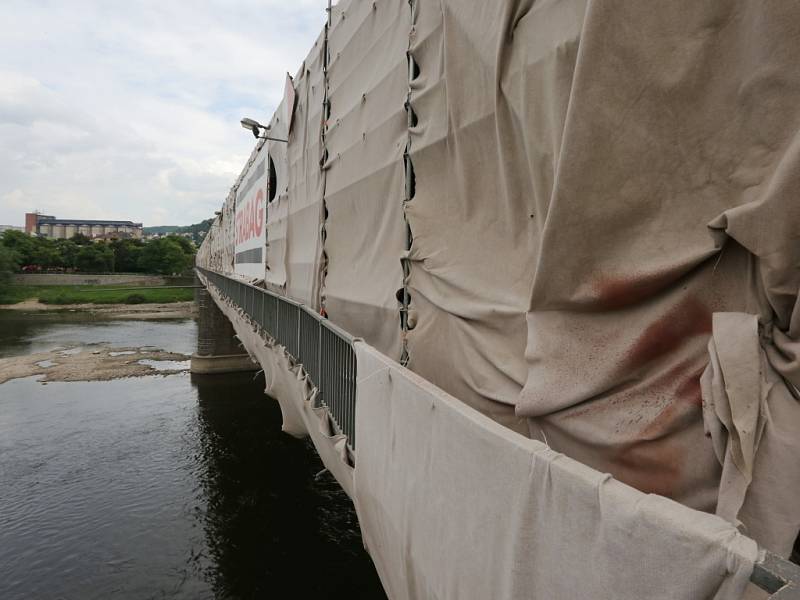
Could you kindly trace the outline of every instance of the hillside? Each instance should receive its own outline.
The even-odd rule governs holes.
[[[144,227],[142,231],[146,234],[157,234],[174,233],[178,230],[182,228],[181,226],[167,225],[169,226],[160,226]]]
[[[193,240],[196,244],[200,243],[206,232],[210,229],[213,219],[208,219],[195,224],[184,226],[168,225],[144,227],[143,231],[145,235],[151,234],[173,234],[190,233]]]

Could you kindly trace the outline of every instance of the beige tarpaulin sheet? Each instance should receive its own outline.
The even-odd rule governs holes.
[[[590,3],[583,30],[552,193],[541,225],[542,239],[528,317],[528,380],[517,412],[532,417],[532,430],[541,430],[551,445],[642,489],[654,491],[735,520],[737,513],[747,529],[766,547],[787,554],[800,526],[800,407],[791,387],[800,383],[797,358],[800,317],[796,308],[800,278],[800,156],[800,68],[796,59],[800,5],[793,3],[698,3],[686,1],[646,5],[642,3]],[[705,406],[705,427],[713,439],[705,438],[701,405]],[[724,465],[718,501],[719,461]]]
[[[221,248],[221,272],[229,274],[232,274],[234,269],[235,239],[235,186],[228,195],[223,205],[221,212],[221,230],[224,243]]]
[[[570,599],[587,598],[696,600],[700,598],[739,599],[758,556],[757,545],[721,518],[692,510],[660,496],[646,495],[501,426],[363,344],[356,344],[359,375],[357,387],[355,501],[364,539],[390,599],[451,600]]]
[[[319,308],[320,273],[322,256],[321,226],[323,206],[324,180],[320,165],[322,157],[321,136],[324,91],[323,62],[324,34],[320,34],[294,80],[296,103],[288,144],[289,182],[286,234],[287,295],[315,309]]]
[[[525,378],[526,316],[540,238],[539,229],[552,185],[585,3],[577,1],[539,2],[532,7],[515,2],[470,2],[419,0],[410,49],[420,71],[411,84],[411,103],[419,123],[411,131],[411,155],[416,180],[415,195],[405,210],[413,236],[410,288],[417,324],[407,337],[412,369],[457,397],[518,431],[527,431],[527,423],[513,414]],[[515,24],[518,35],[510,35]]]
[[[219,272],[223,272],[222,257],[222,253],[225,242],[222,232],[220,216],[216,216],[213,220],[196,255],[196,264]]]
[[[407,284],[411,295],[410,369],[500,422],[621,481],[738,522],[761,543],[785,556],[800,526],[800,363],[800,198],[800,60],[800,3],[673,0],[663,3],[576,0],[499,0],[492,2],[417,0],[411,4],[382,0],[344,2],[333,8],[328,82],[331,116],[323,116],[322,37],[295,79],[298,106],[288,148],[289,173],[285,255],[287,294],[316,307],[318,292],[333,321],[397,359],[402,344],[396,291],[403,285],[400,261],[405,245],[403,207],[413,238]],[[413,198],[404,206],[402,154],[409,139],[414,178]],[[232,200],[228,197],[220,221],[223,239],[232,239]],[[416,124],[408,130],[402,105],[408,86]],[[407,48],[420,69],[410,80],[404,59]],[[231,246],[220,249],[222,270],[230,271]]]
[[[404,178],[403,156],[407,135],[407,118],[404,105],[408,87],[408,69],[406,55],[411,10],[406,2],[379,2],[345,1],[334,7],[329,38],[331,61],[328,74],[331,110],[326,138],[327,153],[325,198],[327,211],[325,247],[327,270],[324,282],[324,304],[331,320],[352,334],[361,337],[395,359],[400,359],[401,345],[400,312],[396,292],[403,287],[401,261],[405,246],[405,224],[403,216]]]
[[[630,484],[741,522],[765,546],[786,554],[800,526],[800,409],[793,386],[799,383],[797,358],[800,317],[795,307],[800,279],[800,163],[797,156],[800,120],[800,68],[796,59],[800,5],[793,3],[640,3],[563,1],[466,3],[449,0],[419,0],[410,49],[421,70],[412,84],[412,104],[419,122],[410,134],[417,193],[406,209],[414,240],[410,283],[418,324],[409,334],[410,366],[421,375],[503,423],[522,430],[514,415],[529,418],[530,433],[554,448]]]

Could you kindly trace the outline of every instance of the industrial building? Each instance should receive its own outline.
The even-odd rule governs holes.
[[[143,234],[143,224],[129,221],[79,219],[59,219],[53,216],[36,213],[25,213],[25,231],[32,235],[38,235],[54,239],[68,239],[79,233],[91,238],[141,238]]]

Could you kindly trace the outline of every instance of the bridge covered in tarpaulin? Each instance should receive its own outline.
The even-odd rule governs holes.
[[[339,2],[269,125],[271,139],[258,144],[198,254],[198,265],[259,287],[326,318],[356,340],[355,468],[342,471],[386,589],[396,598],[639,597],[739,597],[758,557],[756,545],[788,558],[800,528],[800,304],[800,144],[800,69],[795,58],[800,12],[792,3],[663,3],[659,5],[571,0],[478,2],[354,0]],[[263,251],[256,264],[237,261],[255,254],[236,244],[236,218],[255,177],[264,191]],[[288,354],[271,368],[302,368],[304,361],[276,342],[269,350]],[[317,387],[311,378],[304,388],[282,393],[303,406]],[[564,575],[562,566],[588,563],[579,581]],[[295,416],[299,435],[311,422]],[[353,461],[340,446],[336,460]],[[219,302],[243,308],[221,293]]]

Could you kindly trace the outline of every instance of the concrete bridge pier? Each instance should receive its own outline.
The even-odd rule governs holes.
[[[241,347],[230,322],[219,309],[206,289],[198,286],[195,290],[195,302],[198,308],[197,315],[198,330],[197,345],[197,351],[191,356],[190,372],[198,374],[212,374],[247,371],[254,371],[260,368]],[[195,276],[196,285],[201,285],[199,279]]]

